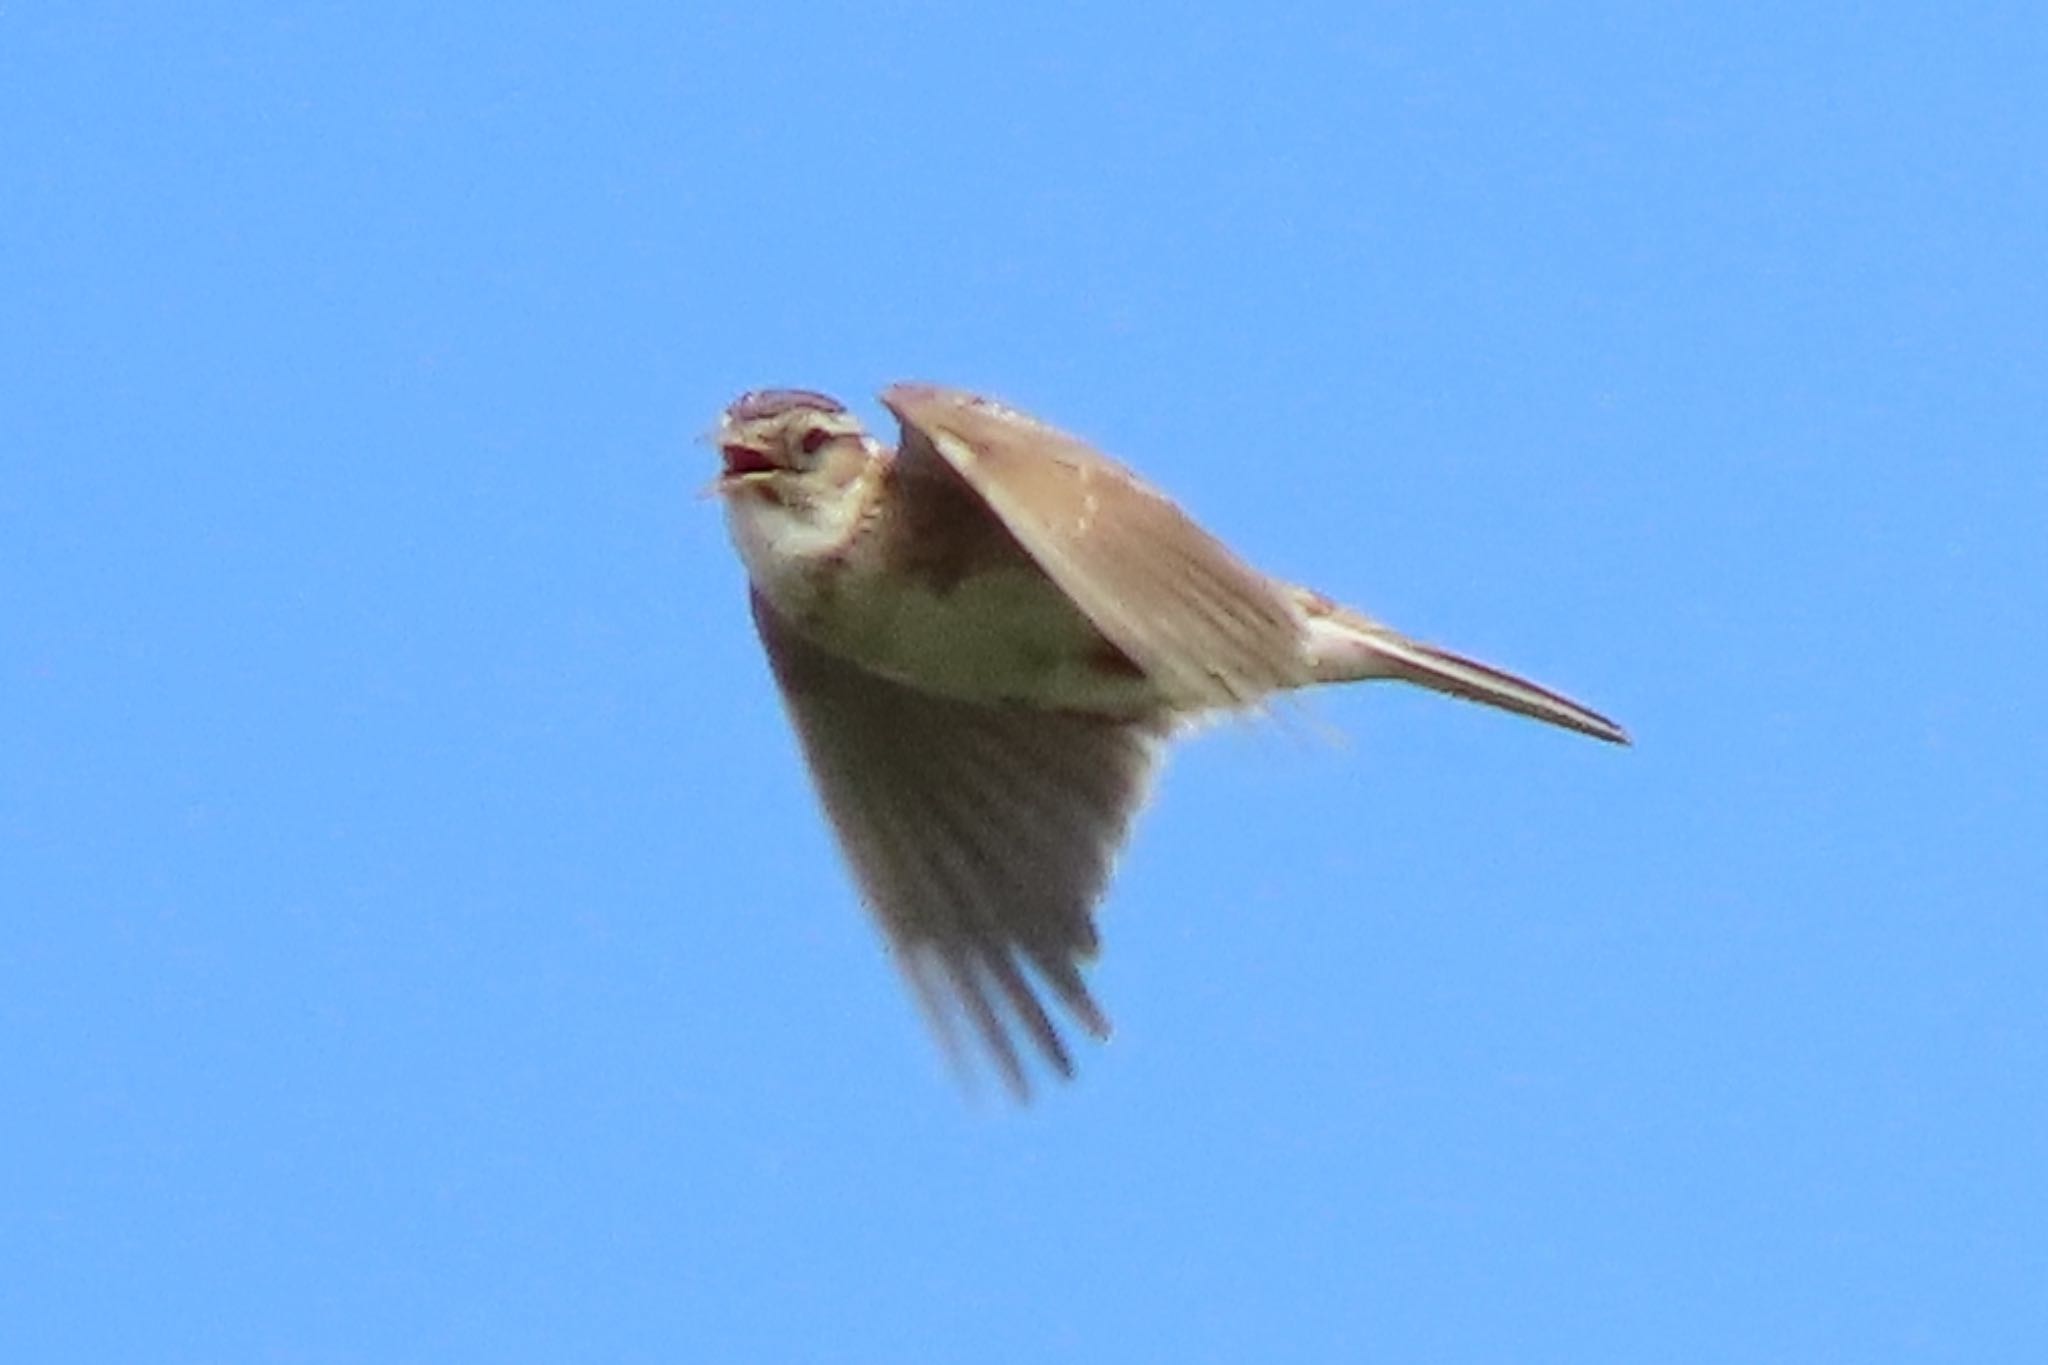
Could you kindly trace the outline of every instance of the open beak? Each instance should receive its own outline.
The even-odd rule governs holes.
[[[724,463],[724,470],[720,480],[736,482],[743,481],[750,477],[773,474],[778,468],[762,450],[743,444],[722,442],[719,447]]]
[[[704,434],[704,443],[717,445],[723,462],[723,468],[714,480],[700,491],[699,497],[728,493],[745,484],[759,481],[780,471],[764,450],[733,439],[729,429],[722,425]]]

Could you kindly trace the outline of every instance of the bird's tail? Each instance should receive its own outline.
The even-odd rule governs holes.
[[[1306,589],[1296,588],[1294,594],[1308,621],[1313,679],[1325,683],[1381,679],[1399,680],[1543,721],[1614,743],[1629,744],[1629,736],[1619,725],[1586,707],[1523,678],[1411,638]]]

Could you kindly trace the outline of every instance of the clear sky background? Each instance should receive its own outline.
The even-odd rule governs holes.
[[[417,5],[7,4],[0,15],[0,1349],[7,1361],[2016,1361],[2048,1341],[2048,169],[2048,21],[2039,5],[1465,6]],[[1028,1110],[955,1088],[856,903],[767,679],[696,438],[739,389],[798,383],[853,402],[908,376],[997,392],[1130,460],[1258,563],[1581,696],[1634,729],[1632,752],[1393,687],[1326,693],[1292,721],[1205,733],[1179,750],[1112,888],[1096,985],[1120,1031]]]

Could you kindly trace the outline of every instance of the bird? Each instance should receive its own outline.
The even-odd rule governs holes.
[[[993,398],[925,383],[897,383],[879,395],[901,430],[892,450],[832,396],[795,387],[749,390],[724,409],[712,436],[723,463],[713,485],[749,581],[752,617],[817,791],[863,898],[944,1050],[959,1069],[978,1053],[1020,1102],[1033,1093],[1028,1062],[1068,1079],[1074,1057],[1056,1016],[1105,1042],[1111,1025],[1082,973],[1100,950],[1095,910],[1172,737],[1207,719],[1263,709],[1276,696],[1323,684],[1396,679],[1621,745],[1630,738],[1612,719],[1526,679],[1413,638],[1323,595],[1258,571],[1128,468],[1081,439]]]

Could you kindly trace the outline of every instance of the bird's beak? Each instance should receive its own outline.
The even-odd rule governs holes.
[[[717,446],[723,461],[723,468],[716,478],[700,492],[700,498],[729,492],[740,486],[766,479],[779,471],[779,467],[771,460],[767,451],[741,440],[728,425],[722,423],[703,434],[699,439],[705,444]]]
[[[724,462],[723,481],[741,482],[774,474],[779,468],[762,449],[740,442],[729,441],[721,443],[719,448]]]

